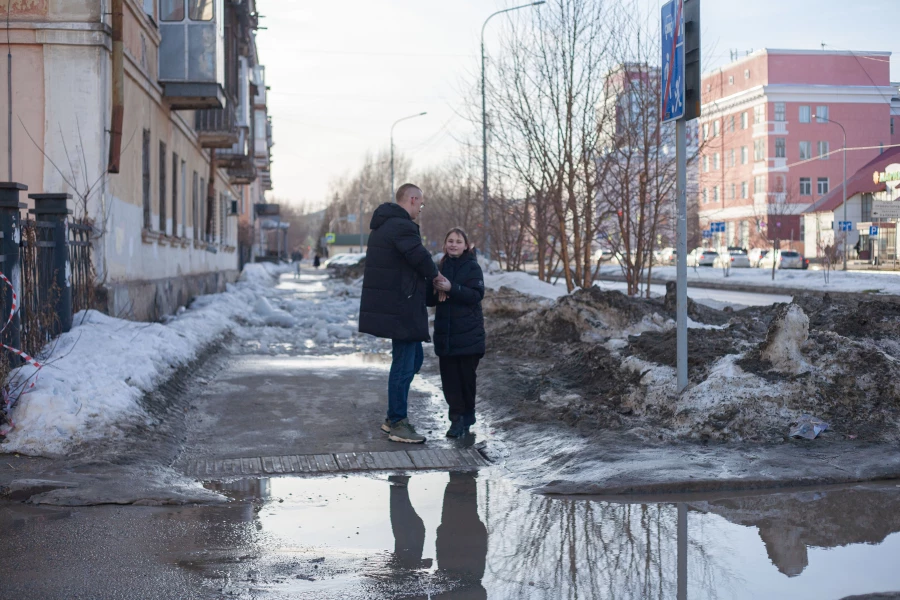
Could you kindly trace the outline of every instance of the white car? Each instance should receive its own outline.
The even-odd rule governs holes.
[[[715,266],[724,268],[726,266],[725,261],[729,262],[731,268],[749,268],[751,265],[748,255],[742,252],[735,252],[733,251],[726,254],[721,254],[717,257]]]
[[[719,255],[716,251],[708,249],[696,248],[687,257],[687,266],[697,267],[698,266],[713,266],[716,260]]]
[[[657,264],[664,265],[674,265],[676,262],[677,252],[674,248],[668,247],[664,248],[656,253],[656,260]]]
[[[780,250],[775,252],[774,257],[770,251],[760,262],[760,267],[765,268],[772,268],[774,259],[775,266],[780,269],[803,269],[804,263],[804,259],[799,252],[788,250]]]
[[[762,260],[767,256],[770,250],[766,249],[754,248],[748,252],[748,258],[751,264],[751,267],[759,267]]]

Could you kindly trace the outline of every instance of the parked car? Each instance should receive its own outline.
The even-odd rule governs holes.
[[[677,252],[673,247],[668,247],[662,249],[656,253],[656,263],[660,265],[671,265],[675,264],[677,256]]]
[[[611,250],[607,249],[595,249],[592,255],[592,259],[594,262],[601,261],[605,262],[611,260],[615,254]]]
[[[735,268],[748,268],[752,265],[747,254],[743,252],[733,251],[724,254],[719,254],[715,262],[715,266],[724,268],[726,265],[726,261],[730,263],[730,267]]]
[[[788,250],[776,251],[774,255],[770,252],[760,261],[760,267],[765,268],[772,268],[774,259],[776,268],[783,269],[802,269],[805,261],[804,257],[799,252]]]
[[[759,267],[762,260],[768,255],[769,251],[768,249],[763,249],[755,248],[750,250],[748,254],[748,258],[752,267]]]
[[[709,249],[695,248],[687,257],[687,266],[713,266],[718,256],[717,252]]]

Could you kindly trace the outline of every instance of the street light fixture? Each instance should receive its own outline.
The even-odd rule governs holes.
[[[843,158],[843,179],[842,183],[843,197],[843,222],[847,223],[847,185],[846,162],[846,131],[843,125],[826,117],[814,114],[810,117],[817,120],[835,124],[841,128],[843,135],[843,146],[842,150]],[[844,245],[843,268],[845,272],[847,269],[848,251],[847,244],[847,233],[845,229],[843,232],[843,247]]]
[[[535,2],[498,11],[488,16],[483,25],[481,32],[481,75],[482,109],[483,155],[483,216],[484,238],[483,252],[486,258],[490,261],[490,219],[488,197],[488,174],[487,151],[486,106],[485,67],[485,53],[484,34],[487,24],[493,17],[503,13],[530,7],[545,4],[547,0],[540,0]]]
[[[399,123],[406,120],[426,115],[428,112],[422,112],[417,114],[412,115],[399,119],[392,124],[390,138],[390,151],[391,155],[390,160],[390,197],[389,201],[394,202],[394,154],[393,131],[395,126]]]

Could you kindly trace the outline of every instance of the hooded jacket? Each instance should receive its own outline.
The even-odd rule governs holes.
[[[375,210],[370,225],[371,232],[367,249],[359,318],[359,332],[400,341],[429,341],[428,320],[426,305],[426,290],[438,274],[438,270],[430,254],[422,244],[418,226],[404,208],[394,203],[384,203]]]
[[[481,304],[484,294],[483,273],[472,252],[465,252],[459,258],[446,257],[441,266],[440,271],[452,284],[446,301],[439,303],[431,285],[428,289],[427,302],[429,306],[437,306],[434,324],[434,343],[435,353],[439,356],[461,356],[472,355],[483,356],[485,352],[485,330]]]

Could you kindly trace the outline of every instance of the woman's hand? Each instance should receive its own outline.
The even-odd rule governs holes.
[[[438,291],[437,293],[438,303],[443,302],[447,300],[448,296],[445,291]]]

